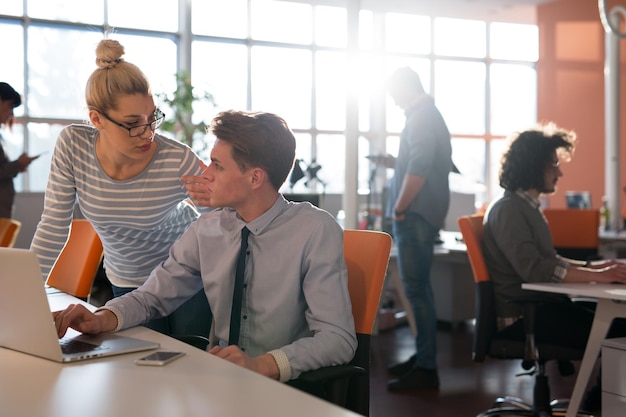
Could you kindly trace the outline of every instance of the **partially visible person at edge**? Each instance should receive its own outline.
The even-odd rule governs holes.
[[[14,206],[15,190],[13,180],[19,173],[26,171],[31,162],[37,158],[37,156],[29,157],[26,153],[22,153],[16,160],[11,161],[2,146],[3,139],[0,133],[0,217],[7,218],[12,218],[13,204]],[[13,123],[13,109],[21,105],[21,96],[8,83],[0,82],[0,127],[5,125],[11,128]]]
[[[169,258],[155,269],[142,287],[122,297],[114,299],[94,313],[77,304],[53,315],[59,336],[64,334],[68,326],[85,333],[113,331],[139,325],[151,318],[167,314],[199,290],[204,289],[215,317],[215,336],[210,353],[268,377],[298,386],[296,378],[305,371],[346,363],[353,357],[357,345],[343,250],[343,231],[330,214],[307,203],[288,202],[278,191],[292,168],[295,156],[295,138],[283,119],[271,113],[228,111],[218,114],[211,124],[211,131],[217,138],[211,152],[211,162],[200,178],[186,177],[195,196],[206,198],[216,210],[202,215],[171,248]],[[245,269],[240,296],[234,289],[240,250],[244,258]],[[240,310],[232,308],[240,300]]]
[[[552,123],[514,134],[510,139],[510,146],[501,159],[500,186],[505,190],[503,195],[489,205],[485,214],[482,246],[487,267],[494,287],[498,328],[508,338],[525,341],[524,321],[521,304],[509,302],[529,295],[546,300],[537,307],[535,319],[535,337],[537,341],[574,348],[584,351],[593,321],[595,304],[573,302],[568,296],[563,295],[523,290],[522,283],[608,283],[615,282],[626,283],[626,264],[608,260],[591,262],[574,260],[559,256],[555,251],[549,227],[540,209],[540,196],[555,193],[558,180],[563,175],[560,162],[569,160],[574,150],[576,136],[574,132],[559,128]],[[588,393],[583,406],[588,412],[599,409],[601,390],[599,383]],[[626,336],[626,320],[614,320],[608,337]]]
[[[389,367],[387,371],[396,378],[389,381],[388,386],[389,391],[403,391],[419,389],[439,389],[436,355],[436,312],[430,277],[434,246],[439,231],[443,226],[449,206],[450,197],[448,177],[453,168],[450,134],[444,120],[434,103],[434,99],[425,92],[418,74],[407,66],[395,71],[388,80],[388,92],[397,105],[405,111],[406,123],[400,137],[398,159],[387,158],[385,166],[396,169],[390,181],[386,216],[392,219],[392,233],[398,249],[398,263],[405,293],[410,303],[417,328],[415,343],[416,353],[406,361]]]
[[[42,216],[30,247],[37,253],[45,281],[67,240],[76,202],[82,214],[93,226],[103,243],[105,273],[112,286],[113,296],[118,297],[142,285],[155,267],[167,259],[169,248],[200,214],[189,201],[189,196],[181,177],[187,175],[200,175],[203,165],[195,153],[182,143],[155,133],[165,116],[155,105],[148,79],[138,67],[123,59],[124,47],[116,40],[104,39],[98,45],[96,51],[96,69],[87,81],[86,99],[91,125],[70,125],[60,132],[52,157]],[[190,334],[209,335],[212,317],[204,292],[198,290],[196,295],[168,316],[146,323],[148,327],[166,334]]]

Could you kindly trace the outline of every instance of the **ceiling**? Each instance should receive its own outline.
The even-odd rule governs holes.
[[[386,12],[400,12],[433,16],[437,16],[502,22],[536,24],[536,5],[552,2],[557,0],[286,0],[296,2],[332,6],[357,7],[364,9]]]
[[[391,11],[418,13],[432,15],[473,19],[526,23],[536,23],[536,5],[552,2],[556,0],[360,0],[361,7]]]

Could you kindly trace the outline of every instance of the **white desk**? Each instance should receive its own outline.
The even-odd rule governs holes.
[[[157,341],[163,349],[185,351],[187,355],[163,367],[136,366],[132,361],[150,352],[139,352],[69,364],[61,364],[0,347],[0,415],[15,417],[101,417],[124,416],[142,417],[203,416],[311,416],[348,417],[357,415],[280,383],[259,375],[183,343],[143,327],[139,327],[120,332],[125,335]],[[67,304],[78,302],[74,297],[59,293],[48,295],[52,310],[63,309]]]
[[[598,302],[591,331],[567,412],[566,417],[575,417],[579,408],[585,389],[600,351],[601,345],[614,318],[621,317],[626,317],[626,286],[621,285],[601,284],[523,284],[522,289],[532,290],[595,298]]]
[[[609,259],[626,258],[626,230],[611,230],[609,231],[599,230],[599,242],[600,246],[599,249],[600,253],[604,258]]]

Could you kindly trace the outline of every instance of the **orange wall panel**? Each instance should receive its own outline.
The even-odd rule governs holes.
[[[592,205],[597,208],[601,206],[601,199],[605,192],[605,145],[604,76],[605,54],[605,33],[600,20],[597,2],[588,0],[559,0],[538,6],[537,13],[540,41],[540,57],[537,65],[538,75],[538,121],[552,121],[564,128],[577,132],[578,141],[572,162],[562,165],[564,176],[559,182],[557,192],[547,200],[550,207],[565,207],[565,191],[591,191]],[[622,123],[620,157],[621,165],[621,185],[626,184],[626,123]],[[622,65],[621,106],[626,110],[626,73]],[[622,63],[626,57],[626,41],[622,41]],[[622,195],[621,207],[625,206],[625,194]]]

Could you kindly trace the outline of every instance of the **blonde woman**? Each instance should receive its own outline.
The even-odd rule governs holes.
[[[189,195],[180,177],[184,175],[200,175],[202,168],[198,157],[189,147],[155,132],[162,122],[165,115],[156,107],[148,80],[138,67],[123,59],[124,47],[115,40],[103,39],[96,48],[97,69],[91,74],[85,89],[90,125],[71,125],[61,130],[53,153],[43,212],[31,245],[38,255],[44,280],[48,275],[67,239],[75,204],[94,227],[102,241],[104,249],[104,268],[116,298],[142,285],[154,268],[167,258],[169,248],[200,214],[188,201]],[[198,334],[208,336],[212,317],[205,295],[202,291],[168,316],[150,321],[147,326],[166,334]]]

